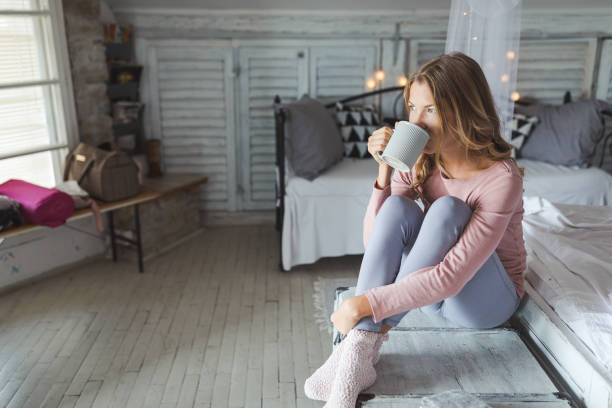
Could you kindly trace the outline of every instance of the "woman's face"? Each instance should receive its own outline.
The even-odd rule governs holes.
[[[425,154],[433,154],[437,145],[442,137],[440,117],[434,103],[434,99],[431,91],[428,85],[424,82],[415,81],[410,87],[409,99],[407,108],[409,112],[409,121],[421,127],[426,130],[430,137],[424,149]]]

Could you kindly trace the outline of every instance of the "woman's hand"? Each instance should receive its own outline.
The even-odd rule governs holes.
[[[374,131],[372,135],[368,139],[368,151],[379,164],[387,166],[387,164],[379,158],[377,152],[382,152],[387,145],[394,131],[394,130],[389,127],[385,126]],[[397,127],[397,121],[394,126]]]
[[[362,318],[371,315],[371,308],[369,302],[364,294],[359,296],[352,297],[343,301],[336,311],[331,316],[331,320],[337,330],[346,335]]]

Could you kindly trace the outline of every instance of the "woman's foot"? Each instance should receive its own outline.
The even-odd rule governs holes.
[[[346,343],[346,338],[336,347],[334,349],[331,354],[322,366],[317,369],[304,383],[304,392],[307,397],[314,400],[327,401],[331,392],[331,388],[344,347]]]
[[[332,385],[330,396],[324,408],[354,408],[358,394],[363,390],[373,385],[376,379],[376,372],[373,365],[372,357],[372,352],[378,340],[384,335],[379,332],[372,332],[359,329],[352,329],[342,343],[346,343],[341,356],[335,378]]]
[[[333,351],[324,364],[318,369],[305,381],[304,388],[304,392],[307,397],[315,400],[328,401],[331,390],[332,384],[336,375],[338,364],[342,354],[342,350],[346,344],[346,337]],[[380,333],[376,340],[372,349],[371,361],[374,366],[377,363],[380,357],[379,349],[384,341],[388,340],[389,336],[387,333]]]

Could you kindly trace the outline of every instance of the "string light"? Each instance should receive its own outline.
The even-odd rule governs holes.
[[[515,57],[516,56],[514,51],[511,50],[506,53],[506,58],[509,59],[514,59]]]
[[[463,12],[463,15],[466,16],[468,15],[468,12]]]
[[[508,74],[503,74],[501,77],[501,82],[504,82],[502,83],[508,82],[510,78]]]
[[[383,70],[381,69],[376,72],[375,75],[376,80],[380,81],[384,80],[385,76],[385,74]]]
[[[477,36],[473,36],[475,37],[471,37],[473,38],[471,39],[475,41],[479,39],[478,38]]]
[[[376,87],[376,81],[373,79],[371,78],[367,80],[366,85],[368,88],[372,89]]]
[[[404,76],[400,76],[398,80],[399,87],[400,86],[406,86],[408,82],[408,79]]]
[[[514,101],[518,101],[520,98],[520,94],[517,92],[513,92],[511,95],[511,99]]]

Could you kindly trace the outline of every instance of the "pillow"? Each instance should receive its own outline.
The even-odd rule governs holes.
[[[376,110],[371,106],[364,106],[344,105],[338,102],[336,105],[336,118],[340,131],[344,145],[344,156],[358,158],[370,158],[371,156],[367,149],[367,142],[369,137],[380,125],[380,121]]]
[[[557,106],[551,105],[536,104],[527,106],[516,106],[517,112],[530,116],[535,116],[539,117],[539,123],[534,129],[532,133],[520,150],[520,156],[524,158],[562,165],[570,166],[589,167],[590,161],[594,156],[596,147],[602,135],[602,126],[601,112],[606,106],[605,102],[596,100],[582,100]]]
[[[338,129],[330,112],[319,102],[305,95],[298,101],[285,105],[287,112],[288,146],[287,156],[292,170],[295,175],[312,181],[320,174],[342,159],[344,148]]]
[[[514,113],[511,124],[511,140],[510,142],[512,146],[511,155],[512,159],[517,157],[517,151],[519,151],[531,133],[535,124],[538,122],[538,118],[534,116],[528,116],[518,113]]]

